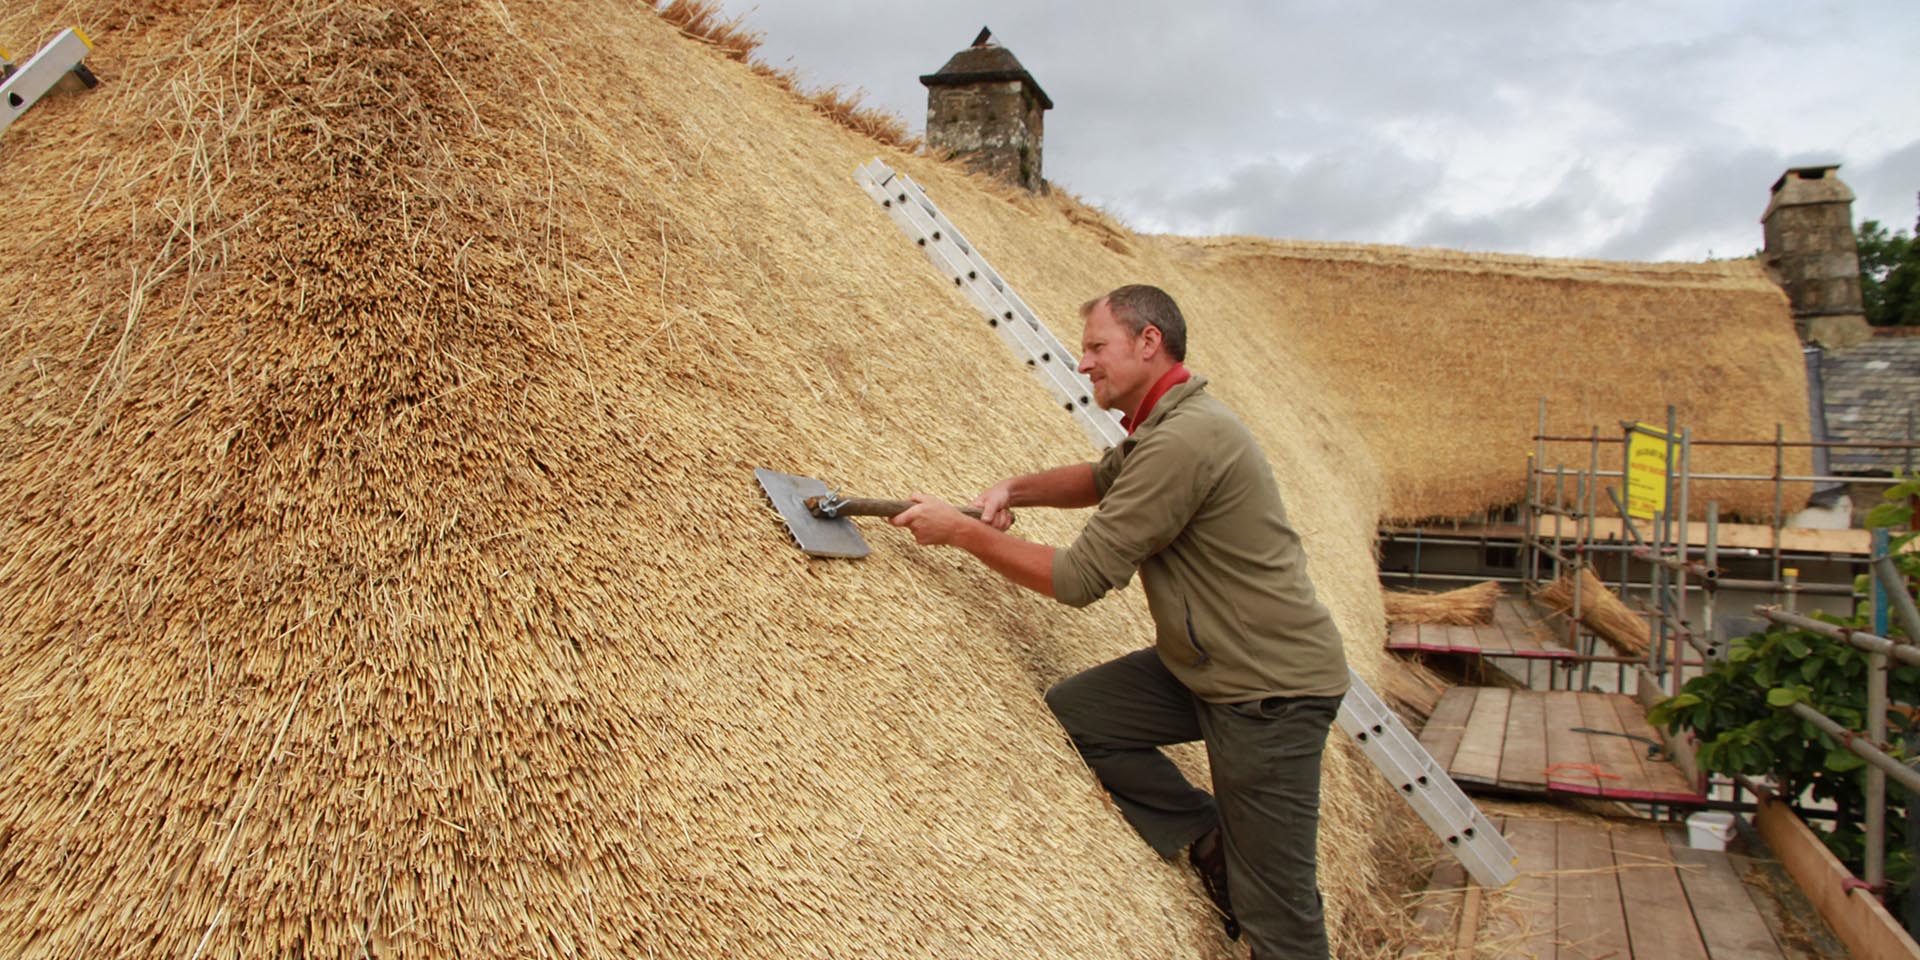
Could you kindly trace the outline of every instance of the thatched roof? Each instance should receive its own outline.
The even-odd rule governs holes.
[[[999,476],[1089,454],[1082,438],[849,178],[876,147],[631,4],[243,2],[225,6],[81,0],[0,12],[0,36],[25,49],[73,19],[92,34],[100,89],[42,102],[0,142],[11,194],[0,242],[0,638],[0,954],[1206,957],[1224,950],[1192,879],[1135,839],[1063,739],[1040,698],[1048,683],[1148,640],[1138,590],[1076,612],[1018,593],[968,559],[868,524],[875,555],[855,563],[810,562],[791,546],[751,479],[755,465],[819,476],[849,493],[967,495]],[[1489,259],[1140,238],[1068,198],[1019,195],[936,162],[880,151],[930,192],[1030,302],[1071,339],[1080,300],[1126,281],[1159,282],[1180,298],[1193,324],[1191,357],[1264,442],[1357,669],[1380,679],[1383,623],[1370,542],[1379,515],[1447,512],[1516,495],[1535,391],[1552,391],[1557,428],[1652,414],[1695,387],[1678,362],[1624,360],[1650,332],[1682,324],[1719,384],[1767,372],[1786,305],[1742,273],[1585,265],[1509,268]],[[1338,951],[1391,950],[1406,865],[1381,863],[1420,830],[1354,751],[1330,749],[1321,858]],[[1697,395],[1699,415],[1772,423],[1774,393]],[[1064,544],[1078,520],[1035,511],[1019,521],[1030,537]],[[1462,423],[1479,444],[1436,443]]]
[[[1521,500],[1543,396],[1548,434],[1587,437],[1596,426],[1615,446],[1602,448],[1601,469],[1619,470],[1622,419],[1665,425],[1667,405],[1676,406],[1677,424],[1703,440],[1773,441],[1779,424],[1790,442],[1809,438],[1806,374],[1786,298],[1755,261],[1650,264],[1554,259],[1358,245],[1259,240],[1158,238],[1153,245],[1181,265],[1183,281],[1237,307],[1247,319],[1248,332],[1264,331],[1295,358],[1288,375],[1340,400],[1345,445],[1370,447],[1391,490],[1388,514],[1405,519],[1459,516]],[[1697,514],[1709,500],[1741,516],[1762,517],[1773,511],[1773,488],[1768,482],[1695,482],[1691,504]],[[1693,452],[1693,472],[1774,476],[1773,448],[1700,447]],[[1570,472],[1588,469],[1589,446],[1549,445],[1545,468],[1564,463]],[[1786,474],[1806,475],[1811,464],[1804,448],[1786,453]],[[1796,510],[1808,491],[1805,484],[1789,484],[1786,508]]]
[[[1021,594],[967,559],[868,524],[876,553],[864,562],[811,562],[792,547],[751,479],[755,465],[816,475],[851,493],[968,495],[998,476],[1089,454],[1079,436],[849,178],[874,147],[632,4],[243,2],[221,7],[83,0],[0,12],[0,36],[27,48],[72,18],[94,37],[98,90],[49,98],[0,142],[10,190],[0,274],[0,765],[0,955],[1212,957],[1224,949],[1196,884],[1133,837],[1061,735],[1040,698],[1052,680],[1148,641],[1138,590],[1076,612]],[[1382,622],[1369,542],[1382,497],[1368,458],[1345,447],[1330,398],[1294,389],[1286,347],[1235,334],[1246,319],[1196,303],[1194,360],[1255,421],[1359,670],[1378,676]],[[1128,237],[929,161],[884,153],[923,184],[1069,336],[1076,302],[1122,281],[1158,279],[1171,261],[1123,256]],[[1330,750],[1323,861],[1338,947],[1363,951],[1414,871],[1377,862],[1415,826],[1356,753]],[[1064,544],[1077,519],[1035,512],[1019,522],[1035,538]]]

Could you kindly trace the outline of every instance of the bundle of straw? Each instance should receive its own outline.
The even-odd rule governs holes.
[[[1624,604],[1588,567],[1578,569],[1580,600],[1579,621],[1623,654],[1635,656],[1646,655],[1651,645],[1648,623]],[[1574,603],[1574,589],[1572,575],[1564,575],[1534,593],[1534,598],[1553,612],[1571,616]]]
[[[1382,591],[1388,622],[1471,626],[1491,624],[1494,606],[1501,592],[1497,583],[1489,581],[1462,588],[1438,593],[1421,591]]]

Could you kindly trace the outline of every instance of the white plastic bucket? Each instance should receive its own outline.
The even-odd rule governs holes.
[[[1696,849],[1718,851],[1724,851],[1735,830],[1735,815],[1729,812],[1719,811],[1702,811],[1691,815],[1686,819],[1690,846]]]

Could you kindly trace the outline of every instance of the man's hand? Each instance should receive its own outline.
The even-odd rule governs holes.
[[[950,505],[923,493],[914,493],[908,498],[915,505],[890,519],[892,524],[909,528],[920,545],[953,545],[962,525],[977,523]]]
[[[1010,510],[1012,495],[1012,480],[1008,479],[994,485],[976,496],[968,505],[981,511],[981,520],[996,529],[1005,532],[1011,525],[1014,517]]]
[[[956,546],[975,555],[992,569],[1016,583],[1053,598],[1052,565],[1055,549],[1026,541],[1002,532],[961,512],[949,504],[922,493],[915,493],[909,498],[914,505],[889,520],[896,526],[909,527],[919,544]],[[1011,521],[1003,499],[1000,504],[1000,515]]]

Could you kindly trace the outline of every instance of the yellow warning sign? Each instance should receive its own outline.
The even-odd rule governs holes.
[[[1628,511],[1630,516],[1637,519],[1652,519],[1656,513],[1665,513],[1666,502],[1669,443],[1665,438],[1665,432],[1646,424],[1637,424],[1637,428],[1628,435],[1629,475],[1627,481]]]

